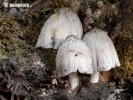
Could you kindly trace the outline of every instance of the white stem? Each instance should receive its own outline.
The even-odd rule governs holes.
[[[97,73],[91,74],[90,79],[90,83],[95,83],[99,82],[99,72],[95,72]]]
[[[76,72],[72,72],[74,73],[70,73],[68,76],[69,82],[72,90],[74,90],[78,85],[79,87],[79,80],[78,76]]]

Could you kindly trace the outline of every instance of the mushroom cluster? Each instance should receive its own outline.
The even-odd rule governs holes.
[[[57,78],[62,77],[68,75],[69,82],[72,90],[79,86],[79,80],[77,72],[88,74],[91,74],[90,82],[93,83],[97,83],[99,80],[99,72],[102,71],[107,71],[116,66],[120,66],[120,63],[118,58],[117,53],[113,44],[107,33],[99,29],[95,28],[93,29],[89,32],[84,35],[83,40],[81,40],[83,32],[82,26],[80,21],[77,15],[73,12],[67,8],[62,8],[56,13],[51,16],[45,23],[42,29],[37,43],[36,46],[37,47],[49,48],[58,49],[56,59],[56,72]]]

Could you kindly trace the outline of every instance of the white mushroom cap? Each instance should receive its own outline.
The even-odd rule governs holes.
[[[105,71],[110,70],[110,69],[115,67],[116,66],[120,66],[120,64],[117,53],[113,44],[111,40],[107,34],[107,32],[105,32],[99,29],[94,28],[94,30],[93,28],[90,32],[86,33],[84,37],[83,36],[83,41],[87,44],[90,50],[92,58],[92,60],[95,72],[100,71]]]
[[[48,19],[45,23],[43,27],[39,36],[39,38],[37,42],[36,47],[51,48],[57,49],[62,41],[66,39],[66,37],[70,35],[74,35],[81,39],[83,32],[83,31],[80,19],[79,18],[76,14],[67,8],[63,8],[58,11],[58,12],[54,14],[49,18]]]
[[[56,60],[56,67],[57,77],[62,77],[69,74],[73,72],[75,72],[79,71],[81,73],[92,74],[93,72],[92,61],[89,49],[87,45],[81,40],[77,38],[74,36],[69,36],[61,45],[58,50]]]

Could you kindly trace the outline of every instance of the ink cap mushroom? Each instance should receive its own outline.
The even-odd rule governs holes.
[[[92,61],[89,48],[88,47],[80,38],[79,40],[76,36],[70,35],[72,36],[68,36],[65,41],[63,41],[59,48],[57,52],[56,61],[56,72],[57,78],[62,77],[68,75],[68,79],[70,84],[71,90],[75,90],[79,85],[79,80],[78,76],[77,71],[81,73],[88,74],[92,74],[93,72]]]
[[[81,39],[83,32],[83,31],[80,19],[79,18],[76,14],[76,13],[73,12],[67,8],[61,8],[60,10],[49,17],[45,23],[41,30],[41,32],[39,36],[39,38],[37,42],[36,47],[49,48],[57,49],[63,40],[65,40],[67,36],[71,35],[75,35],[77,38]]]
[[[111,40],[108,35],[108,33],[99,29],[95,28],[85,34],[83,38],[83,40],[88,46],[90,50],[93,64],[94,69],[94,73],[92,74],[91,75],[90,79],[90,83],[95,83],[99,82],[99,72],[102,71],[107,71],[111,69],[117,67],[115,66],[120,66],[120,64],[116,50]]]

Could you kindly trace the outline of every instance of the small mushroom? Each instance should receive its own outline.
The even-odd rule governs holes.
[[[111,40],[107,34],[107,32],[105,32],[99,29],[95,28],[90,31],[91,32],[86,33],[84,37],[83,36],[83,41],[87,44],[90,50],[92,58],[93,65],[95,73],[92,74],[90,80],[91,83],[97,83],[99,80],[99,72],[102,71],[107,71],[115,67],[116,66],[120,66],[120,64],[116,50]]]
[[[57,77],[62,77],[68,75],[70,85],[72,90],[74,90],[78,85],[79,87],[79,79],[77,73],[78,70],[80,73],[91,74],[93,73],[92,61],[89,49],[87,45],[81,40],[79,39],[75,36],[68,36],[65,41],[64,40],[58,50],[56,58],[56,70],[57,74],[56,72]]]
[[[61,9],[57,12],[52,15],[48,19],[45,23],[43,27],[39,36],[39,38],[37,42],[36,47],[51,48],[57,49],[60,45],[61,42],[66,39],[66,37],[70,35],[74,35],[81,39],[83,32],[83,31],[80,19],[79,18],[76,14],[67,8],[63,8]]]

